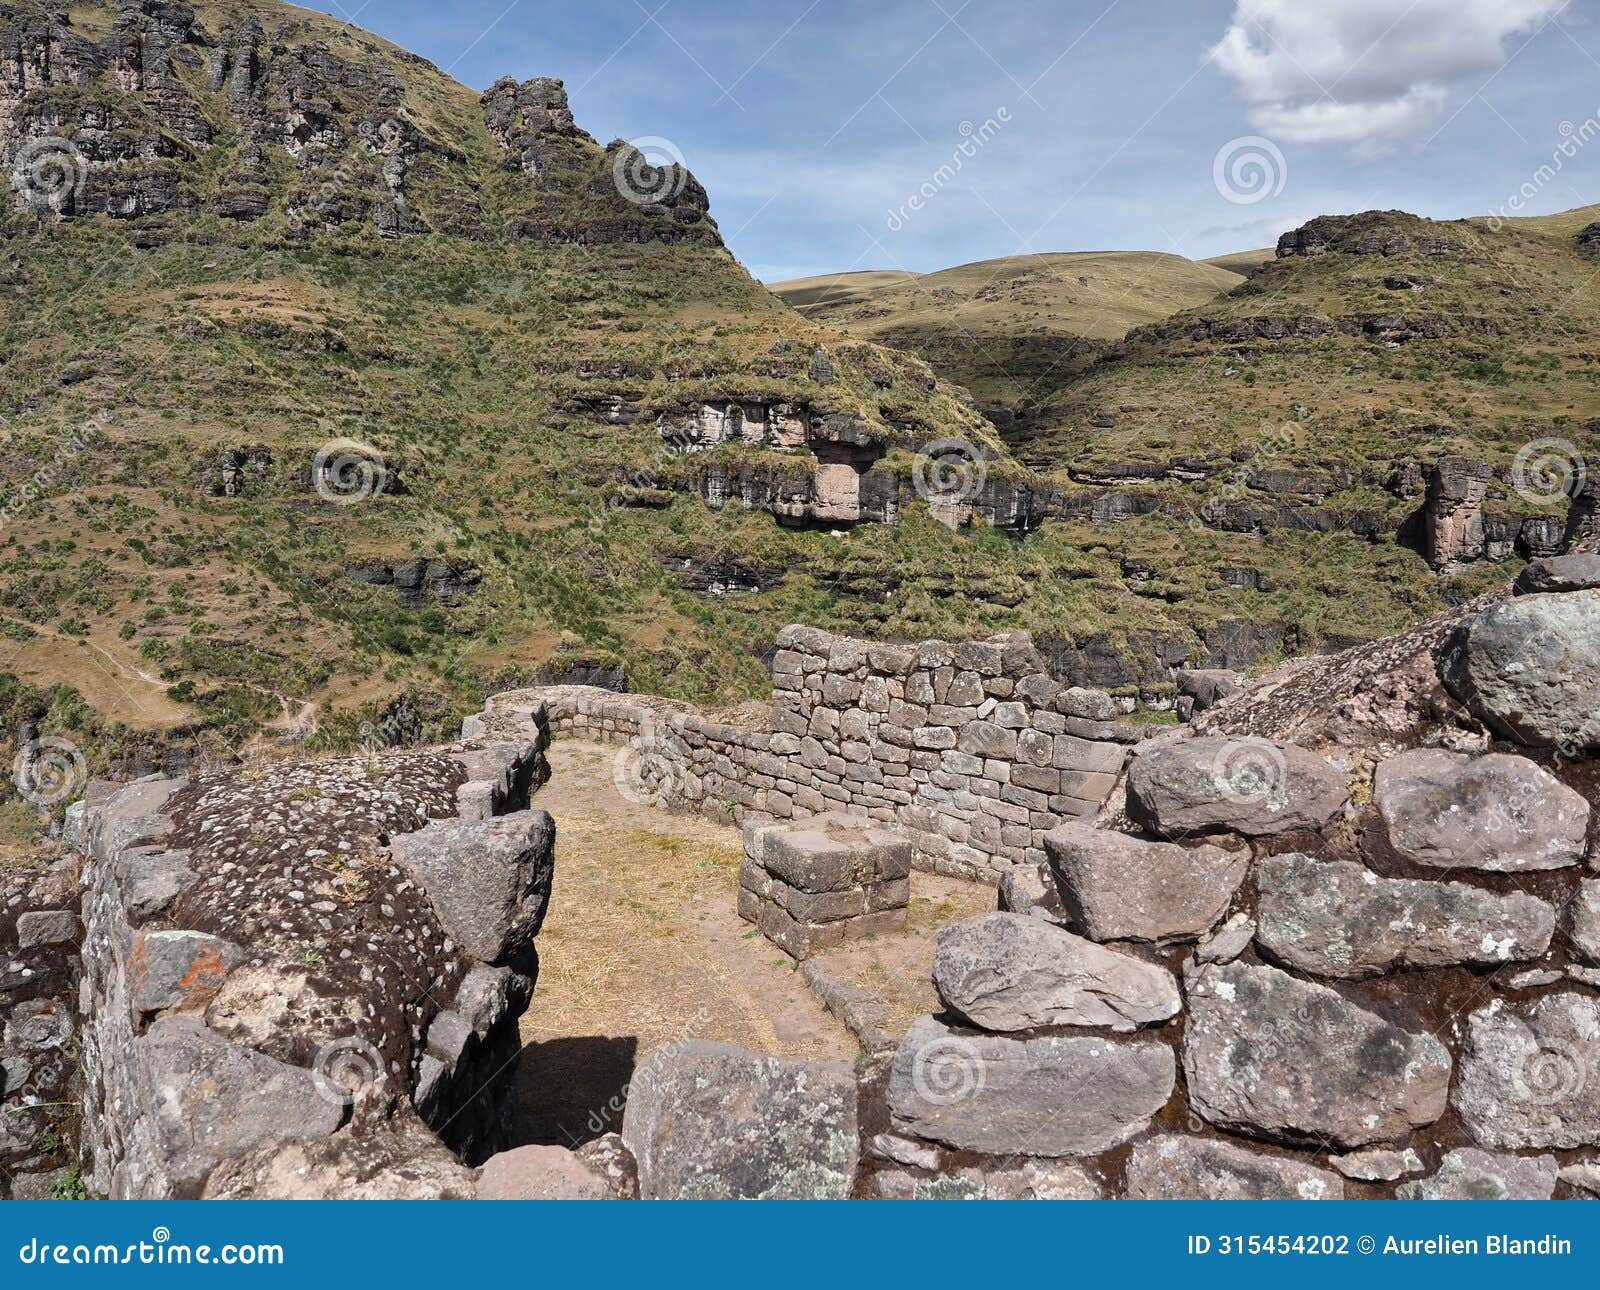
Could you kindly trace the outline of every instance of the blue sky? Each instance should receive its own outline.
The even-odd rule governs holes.
[[[667,139],[711,192],[712,209],[734,253],[764,281],[851,268],[931,269],[1004,255],[1060,250],[1151,249],[1200,257],[1259,246],[1313,215],[1391,206],[1441,218],[1493,212],[1539,214],[1600,200],[1600,0],[887,0],[790,0],[765,5],[722,0],[345,0],[313,4],[426,56],[478,90],[502,74],[562,77],[578,121],[597,138]]]

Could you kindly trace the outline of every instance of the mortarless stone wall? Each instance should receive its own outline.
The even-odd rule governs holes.
[[[916,839],[920,867],[963,877],[997,878],[1017,865],[1042,863],[1044,834],[1068,820],[1094,817],[1109,795],[1141,730],[1120,721],[1109,696],[1055,682],[1025,632],[963,643],[876,644],[793,625],[778,633],[771,712],[719,721],[673,701],[572,686],[512,692],[492,697],[482,715],[468,719],[464,735],[546,733],[626,744],[631,751],[619,765],[619,788],[643,798],[736,821],[753,814],[785,819],[843,809],[904,828]]]

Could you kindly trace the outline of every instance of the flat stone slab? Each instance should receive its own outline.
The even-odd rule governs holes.
[[[1044,849],[1070,925],[1094,940],[1161,943],[1201,935],[1221,920],[1249,869],[1250,855],[1246,847],[1232,850],[1213,845],[1186,847],[1174,843],[1149,841],[1080,823],[1062,824],[1044,836]]]
[[[932,979],[942,1001],[964,1019],[983,1030],[1005,1032],[1057,1026],[1102,1027],[1125,1033],[1168,1020],[1180,1011],[1181,1000],[1175,979],[1166,969],[1108,949],[1035,918],[998,911],[963,920],[939,932]]]
[[[1439,1171],[1428,1178],[1404,1184],[1397,1189],[1396,1198],[1415,1200],[1548,1200],[1552,1198],[1558,1178],[1559,1166],[1554,1155],[1530,1157],[1489,1153],[1475,1148],[1461,1148],[1450,1152],[1443,1158]]]
[[[1600,999],[1568,988],[1548,993],[1527,1004],[1498,999],[1470,1014],[1460,1058],[1460,1072],[1450,1102],[1480,1146],[1501,1150],[1564,1149],[1600,1145]]]
[[[1585,799],[1528,758],[1506,753],[1474,757],[1438,749],[1420,749],[1399,754],[1380,764],[1374,775],[1373,800],[1390,846],[1404,859],[1427,867],[1509,873],[1559,869],[1581,863],[1585,852],[1590,809]]]
[[[1054,1157],[1098,1154],[1137,1136],[1171,1097],[1177,1069],[1172,1049],[1160,1040],[1141,1038],[1118,1040],[1084,1036],[1057,1036],[1024,1039],[958,1032],[931,1016],[915,1021],[897,1050],[891,1066],[888,1099],[896,1131],[958,1149],[996,1155]]]
[[[1225,1140],[1162,1134],[1140,1142],[1134,1148],[1127,1166],[1127,1199],[1168,1199],[1330,1200],[1344,1198],[1344,1181],[1335,1173],[1292,1158],[1259,1152]]]
[[[621,1135],[638,1168],[639,1195],[643,1199],[843,1199],[849,1196],[859,1152],[855,1073],[845,1065],[760,1056],[729,1044],[689,1039],[655,1049],[639,1063],[629,1087]]]
[[[1303,855],[1289,854],[1264,859],[1258,867],[1259,901],[1257,942],[1275,961],[1315,975],[1354,979],[1372,977],[1407,968],[1431,968],[1461,964],[1492,965],[1538,958],[1548,949],[1555,929],[1555,909],[1547,902],[1523,892],[1501,895],[1462,883],[1385,879],[1352,862],[1319,862]]]
[[[1192,1108],[1212,1124],[1252,1135],[1346,1149],[1394,1140],[1438,1119],[1446,1108],[1452,1061],[1444,1046],[1430,1035],[1413,1033],[1353,1003],[1329,987],[1302,981],[1276,968],[1238,963],[1203,966],[1185,979],[1189,1006],[1184,1047],[1184,1064]]]
[[[1347,805],[1346,775],[1319,755],[1295,746],[1257,738],[1210,736],[1177,740],[1136,757],[1128,776],[1127,807],[1129,818],[1156,835],[1172,838],[1228,831],[1251,837],[1271,836],[1299,829],[1321,829]]]
[[[842,812],[832,812],[789,825],[758,824],[746,827],[746,853],[789,886],[808,893],[832,892],[909,877],[915,844],[903,834],[874,824],[871,820]]]

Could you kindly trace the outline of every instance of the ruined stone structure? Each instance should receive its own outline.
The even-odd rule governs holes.
[[[78,934],[72,863],[26,873],[5,901],[5,1101],[26,1110],[54,1083],[10,1083],[82,1041],[86,1178],[94,1192],[141,1196],[324,1195],[534,1197],[1571,1197],[1600,1194],[1600,895],[1594,755],[1600,747],[1600,560],[1576,555],[1531,567],[1518,586],[1382,642],[1288,664],[1159,737],[1123,744],[1082,694],[1038,692],[1024,640],[876,647],[797,628],[785,633],[772,712],[715,722],[678,703],[567,687],[498,695],[447,749],[93,789],[69,822],[84,859],[82,991],[74,1001],[64,956]],[[912,855],[1001,877],[996,910],[941,929],[932,974],[942,1011],[868,1044],[857,1066],[774,1058],[689,1039],[644,1057],[617,1133],[578,1148],[504,1146],[497,1097],[464,1098],[502,1059],[529,994],[554,853],[550,820],[530,804],[552,733],[619,743],[620,780],[669,804],[743,818],[749,858],[740,902],[803,953],[821,949],[877,895],[898,901]],[[1019,769],[1059,769],[1018,755],[1028,732],[1117,750],[1103,809],[1064,813],[1016,853],[952,853],[912,824],[933,796],[1015,784]],[[943,760],[965,740],[983,740],[982,779]],[[39,1160],[39,1144],[8,1130],[7,1169]],[[903,756],[912,802],[880,795]],[[834,918],[797,916],[796,899],[820,894]],[[48,1175],[19,1166],[18,1194],[40,1194]],[[821,993],[831,989],[813,957],[801,975]],[[1109,727],[1054,732],[1051,717]]]
[[[498,695],[464,729],[469,736],[530,737],[542,732],[629,744],[636,758],[627,775],[636,792],[670,805],[739,821],[749,815],[782,819],[847,808],[906,830],[915,841],[921,867],[958,876],[997,878],[1011,866],[1044,861],[1043,836],[1065,820],[1091,817],[1101,808],[1141,731],[1116,719],[1119,711],[1105,694],[1061,685],[1053,679],[1025,633],[963,643],[872,644],[797,625],[779,634],[771,710],[741,723],[703,717],[683,704],[580,687],[556,687]]]
[[[901,931],[906,924],[913,850],[911,842],[894,831],[875,827],[859,816],[832,812],[786,826],[753,821],[744,828],[745,858],[741,867],[738,906],[740,917],[756,925],[767,938],[797,960],[855,938]]]

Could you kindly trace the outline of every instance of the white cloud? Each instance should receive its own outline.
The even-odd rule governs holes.
[[[1509,57],[1508,39],[1531,31],[1567,6],[1567,0],[1236,0],[1233,22],[1209,55],[1250,107],[1249,118],[1263,132],[1293,143],[1341,142],[1366,144],[1414,133],[1436,117],[1455,83],[1467,77],[1489,74]]]

